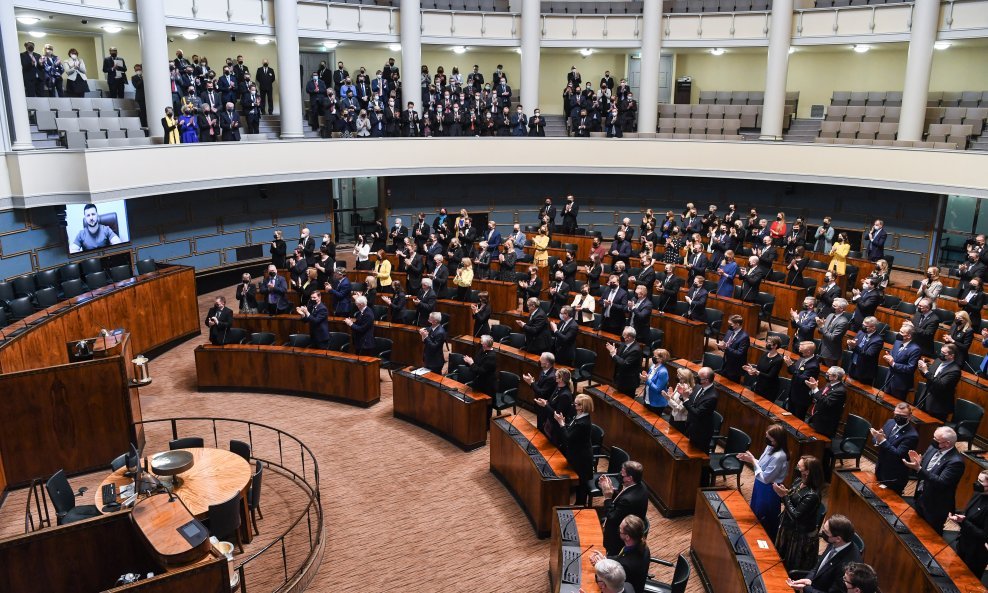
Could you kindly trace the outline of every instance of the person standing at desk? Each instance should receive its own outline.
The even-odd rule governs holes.
[[[882,359],[889,365],[889,378],[881,390],[903,400],[912,388],[915,374],[921,354],[920,348],[912,341],[913,327],[911,323],[905,322],[901,327],[899,331],[901,338],[895,342],[890,353],[884,355]]]
[[[719,264],[717,272],[719,276],[716,294],[719,296],[729,297],[733,297],[734,289],[734,279],[737,275],[739,271],[739,267],[735,260],[735,256],[733,250],[729,250],[724,253],[724,260]]]
[[[811,295],[804,298],[802,310],[798,312],[790,308],[790,325],[795,331],[795,341],[800,342],[813,340],[817,326],[816,320],[817,316],[815,309],[816,301]]]
[[[902,461],[908,457],[908,452],[918,444],[918,433],[916,429],[911,423],[911,406],[905,402],[900,402],[895,407],[893,417],[885,423],[881,429],[870,428],[870,433],[877,449],[877,460],[875,466],[875,475],[880,484],[884,484],[888,488],[901,496],[908,481],[909,471]]]
[[[860,562],[860,553],[854,544],[855,528],[845,515],[833,514],[826,520],[820,530],[820,536],[827,544],[824,552],[806,578],[787,580],[786,584],[799,593],[836,593],[842,591],[842,580],[845,574],[845,568],[848,564]]]
[[[815,345],[812,341],[800,342],[798,347],[800,359],[794,361],[786,355],[783,360],[791,376],[789,396],[786,408],[797,418],[803,420],[810,405],[810,388],[807,384],[808,379],[815,379],[819,376],[820,364],[819,359],[815,354]]]
[[[489,292],[483,291],[477,294],[478,302],[471,305],[472,316],[474,320],[474,324],[473,337],[480,337],[490,333],[490,322],[491,310],[489,302]]]
[[[645,486],[641,484],[643,477],[643,467],[640,462],[629,460],[622,464],[619,476],[619,488],[615,487],[610,477],[602,475],[598,481],[604,500],[602,521],[603,525],[603,543],[608,555],[618,555],[624,546],[620,533],[619,527],[626,518],[630,516],[642,517],[647,515],[648,496]]]
[[[702,367],[698,372],[699,384],[682,404],[687,411],[686,428],[686,435],[692,445],[703,451],[709,450],[711,440],[714,435],[714,413],[718,399],[717,388],[714,384],[714,371],[708,367]]]
[[[225,297],[221,296],[217,296],[214,301],[214,305],[207,313],[205,324],[209,329],[209,339],[212,344],[217,345],[222,345],[226,343],[226,335],[232,324],[233,320],[233,310],[227,307]]]
[[[493,397],[497,391],[497,379],[496,356],[493,350],[493,338],[486,334],[480,337],[481,349],[476,358],[464,356],[463,360],[469,367],[471,373],[474,378],[471,384],[474,389]]]
[[[779,396],[779,375],[783,362],[783,357],[779,352],[781,348],[781,340],[779,336],[768,336],[765,340],[766,350],[759,358],[756,364],[746,364],[742,368],[748,375],[754,377],[754,384],[752,388],[755,393],[771,401],[775,401]]]
[[[428,278],[423,278],[421,282],[421,290],[419,296],[413,296],[412,301],[415,307],[417,313],[416,324],[421,327],[428,325],[430,316],[434,311],[436,304],[437,296],[433,288],[432,280]]]
[[[575,344],[578,331],[578,326],[575,320],[572,319],[573,313],[572,307],[564,306],[560,311],[560,321],[558,324],[550,321],[549,325],[553,333],[553,352],[561,365],[572,366],[575,358]]]
[[[847,306],[847,301],[842,298],[835,298],[832,304],[833,312],[825,318],[817,316],[815,323],[820,333],[820,358],[825,364],[832,365],[840,362],[843,350],[844,338],[849,326],[849,322],[843,314]]]
[[[593,476],[593,459],[591,437],[591,420],[590,415],[593,411],[594,405],[592,398],[584,393],[575,397],[574,403],[576,414],[571,420],[567,421],[564,415],[558,410],[554,412],[553,417],[561,430],[559,432],[563,451],[568,462],[578,474],[579,482],[576,488],[576,504],[581,507],[587,500],[589,493],[588,485]]]
[[[636,330],[631,327],[625,327],[621,333],[622,343],[619,347],[611,343],[606,343],[606,348],[615,365],[614,376],[614,383],[618,391],[627,395],[634,397],[639,385],[643,357],[641,346],[636,340]]]
[[[251,283],[251,275],[245,272],[242,276],[242,283],[237,288],[236,297],[239,302],[239,313],[258,313],[256,298],[257,287]]]
[[[290,305],[286,297],[288,287],[285,278],[279,275],[275,266],[272,264],[268,266],[268,278],[263,282],[259,284],[260,292],[266,296],[265,300],[267,304],[267,312],[272,315],[277,314],[288,313],[290,309]]]
[[[329,340],[329,328],[328,321],[329,313],[328,309],[322,302],[321,291],[316,291],[312,293],[312,300],[309,306],[303,305],[296,308],[297,313],[301,315],[303,320],[309,323],[311,343],[313,348],[323,349],[327,348]]]
[[[809,455],[804,455],[797,461],[795,477],[791,487],[787,489],[780,484],[773,484],[774,491],[781,497],[783,510],[780,516],[780,525],[775,544],[784,564],[788,570],[811,570],[816,560],[818,548],[817,520],[821,503],[821,489],[825,486],[822,465],[818,459]]]
[[[755,478],[750,504],[753,513],[765,529],[768,536],[774,540],[778,531],[781,496],[775,491],[774,486],[781,483],[788,472],[788,458],[785,429],[779,424],[774,424],[768,427],[765,436],[766,448],[757,460],[749,450],[737,455],[738,460],[751,466],[754,470]]]
[[[526,304],[529,315],[528,320],[516,320],[517,325],[523,330],[525,337],[525,351],[534,354],[541,354],[551,350],[551,332],[545,312],[541,310],[538,299],[533,297],[528,299]]]
[[[868,385],[872,384],[877,373],[878,359],[884,345],[883,337],[876,331],[878,322],[874,316],[868,316],[863,320],[861,329],[854,338],[847,340],[851,353],[851,360],[847,374],[853,379]]]
[[[391,285],[393,292],[393,296],[382,296],[382,301],[389,307],[389,318],[391,323],[403,323],[403,319],[407,297],[399,280],[393,280]]]
[[[281,230],[274,231],[273,239],[269,245],[269,251],[271,255],[272,263],[277,268],[285,268],[287,252],[287,247],[286,243],[283,239],[283,234]]]
[[[419,330],[419,332],[424,344],[424,362],[423,366],[433,372],[441,374],[444,364],[443,351],[443,347],[446,341],[446,333],[444,329],[440,324],[441,318],[441,314],[437,312],[433,312],[428,315],[429,326]]]
[[[985,545],[988,540],[988,497],[985,493],[988,488],[988,470],[980,472],[973,486],[974,490],[971,497],[963,509],[957,513],[949,513],[948,518],[960,526],[960,533],[956,543],[956,552],[976,577],[981,577],[988,565],[988,550]]]
[[[361,355],[370,355],[374,350],[375,343],[374,332],[374,323],[375,317],[373,311],[368,305],[367,297],[362,295],[354,298],[357,311],[354,317],[344,319],[345,324],[352,330],[352,339],[354,354]]]
[[[561,434],[559,428],[554,419],[555,412],[561,412],[568,423],[576,414],[573,395],[570,389],[571,373],[566,369],[552,369],[552,375],[542,375],[537,385],[531,385],[536,394],[534,401],[537,407],[537,420],[539,424],[539,428],[555,445],[560,446],[561,442]]]
[[[954,448],[958,437],[953,429],[944,426],[937,429],[934,433],[933,441],[922,456],[914,450],[909,451],[908,460],[904,459],[903,464],[909,469],[917,472],[918,476],[914,506],[917,512],[939,534],[943,533],[944,523],[954,506],[957,486],[964,472],[963,456]]]
[[[961,377],[961,368],[956,361],[957,348],[952,344],[943,344],[940,349],[939,360],[935,365],[930,366],[921,358],[916,365],[920,373],[926,380],[926,391],[922,400],[916,405],[945,423],[948,416],[954,412],[955,395],[956,389]]]
[[[645,523],[638,515],[628,515],[619,523],[619,540],[622,546],[617,554],[605,556],[595,549],[590,556],[590,563],[595,566],[602,560],[607,559],[618,562],[625,572],[626,576],[626,586],[632,586],[634,591],[644,591],[648,575],[650,552],[645,540]]]
[[[667,349],[656,349],[651,353],[649,371],[642,371],[641,378],[646,386],[644,397],[644,404],[646,408],[655,413],[661,415],[669,404],[664,393],[668,386],[669,380],[668,369],[664,366],[671,356]]]
[[[729,329],[723,340],[717,342],[717,347],[723,354],[723,366],[719,374],[734,382],[741,383],[742,367],[747,363],[747,355],[750,345],[750,337],[742,327],[743,319],[740,315],[734,314],[728,320]]]

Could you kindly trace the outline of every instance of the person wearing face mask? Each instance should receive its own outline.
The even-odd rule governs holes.
[[[911,422],[912,414],[912,408],[907,402],[901,402],[896,405],[893,414],[893,418],[885,422],[881,429],[870,428],[870,434],[873,440],[877,454],[877,458],[875,466],[875,476],[879,483],[884,485],[889,489],[901,495],[908,482],[909,470],[903,463],[903,459],[907,458],[909,451],[915,448],[918,442],[918,432]]]
[[[69,97],[83,97],[88,90],[88,81],[85,62],[79,56],[78,52],[75,48],[71,48],[68,53],[68,59],[63,63],[67,81],[66,84],[66,95]],[[145,107],[139,100],[138,102],[141,107],[142,123],[143,128],[147,126],[146,121]],[[136,93],[138,89],[143,100],[143,84],[139,90],[135,84],[135,99],[137,99]]]
[[[816,561],[818,548],[817,520],[822,499],[821,491],[825,484],[821,462],[813,456],[804,455],[796,462],[796,471],[793,482],[790,487],[786,488],[780,484],[773,484],[773,490],[781,497],[782,509],[778,533],[775,541],[775,545],[787,569],[794,571],[807,571],[812,569]]]
[[[42,64],[44,76],[43,82],[45,90],[45,96],[54,97],[64,97],[62,76],[64,72],[64,68],[62,63],[58,56],[54,54],[54,47],[50,44],[45,44],[44,49],[44,55],[42,59]]]
[[[774,486],[782,483],[788,472],[788,458],[786,432],[781,424],[772,424],[766,429],[765,440],[766,448],[757,460],[749,450],[737,455],[737,459],[753,468],[755,479],[750,504],[753,513],[765,529],[768,536],[774,540],[777,535],[781,497],[775,490]]]
[[[813,402],[809,412],[807,422],[813,429],[822,434],[832,438],[836,433],[847,398],[846,387],[844,383],[845,372],[840,366],[830,366],[826,372],[827,384],[821,389],[816,378],[809,378],[805,382],[810,389],[810,397]],[[832,459],[827,464],[829,449],[824,451],[825,463],[829,468],[833,463]]]
[[[198,114],[197,119],[199,131],[199,142],[214,142],[218,140],[219,124],[217,117],[208,104],[203,103],[202,106],[202,111]]]
[[[704,286],[704,276],[696,276],[691,287],[684,298],[684,300],[687,304],[687,310],[685,317],[691,320],[707,323],[706,306],[708,292]]]
[[[35,52],[35,44],[29,41],[24,44],[25,51],[20,54],[22,73],[26,97],[30,97],[45,96],[44,91],[44,67],[42,58],[39,54]]]
[[[986,300],[982,285],[982,280],[979,278],[971,278],[968,282],[967,287],[963,288],[958,303],[963,311],[967,313],[970,317],[972,326],[976,329],[981,327],[981,311],[985,304]]]
[[[290,304],[286,297],[288,286],[284,277],[278,274],[277,270],[272,263],[267,269],[267,276],[259,285],[259,289],[267,306],[267,312],[272,315],[286,313],[291,309]]]
[[[867,256],[870,261],[875,262],[884,258],[884,246],[888,235],[884,228],[884,222],[879,219],[874,222],[873,226],[869,231],[866,237],[869,243],[867,252]]]
[[[161,119],[161,123],[164,131],[163,134],[163,144],[180,144],[180,137],[178,129],[178,122],[175,120],[173,108],[170,106],[165,108],[165,115]]]
[[[988,497],[985,493],[988,488],[988,469],[979,473],[976,480],[973,484],[973,493],[963,509],[956,512],[948,514],[948,518],[960,526],[960,533],[955,545],[957,553],[975,576],[982,575],[988,565],[988,549],[986,545],[988,541]]]
[[[198,117],[193,112],[193,108],[189,105],[184,105],[182,113],[178,121],[178,125],[180,136],[180,140],[182,144],[191,143],[199,143]]]
[[[273,84],[276,79],[275,71],[269,65],[267,59],[264,59],[261,67],[257,69],[256,73],[254,78],[260,93],[260,100],[261,112],[270,115],[273,110]]]
[[[237,286],[236,293],[236,297],[239,303],[239,312],[242,314],[253,314],[258,312],[258,307],[256,297],[257,287],[251,281],[251,275],[245,272],[242,276],[242,282]]]
[[[105,57],[103,61],[102,70],[107,76],[110,98],[123,98],[127,69],[125,60],[118,56],[118,52],[116,47],[109,47],[109,56]]]
[[[222,76],[216,81],[216,87],[220,94],[224,104],[228,102],[235,102],[237,99],[237,88],[238,84],[233,76],[229,67],[224,67]]]
[[[753,392],[771,401],[775,401],[779,396],[779,374],[784,359],[780,353],[781,341],[778,336],[768,336],[765,340],[766,350],[759,358],[756,364],[745,364],[741,369],[750,376],[754,377]]]
[[[510,127],[512,136],[521,137],[526,136],[526,130],[528,119],[528,117],[524,114],[522,105],[517,105],[515,113],[511,117]]]
[[[626,316],[628,297],[628,293],[620,287],[618,276],[613,274],[608,277],[607,285],[601,293],[602,318],[601,330],[619,335],[626,324]]]
[[[528,136],[533,137],[545,137],[545,123],[541,115],[540,109],[536,108],[533,115],[528,119]]]
[[[728,330],[723,340],[717,341],[716,346],[723,356],[723,366],[718,373],[734,382],[741,382],[742,368],[747,363],[747,355],[750,345],[750,336],[743,328],[743,317],[735,314],[728,319]]]
[[[669,382],[669,375],[668,370],[664,365],[671,357],[669,351],[664,349],[655,349],[649,358],[649,367],[647,371],[642,371],[640,377],[645,386],[643,397],[644,405],[651,411],[659,415],[663,414],[669,403],[665,395]]]
[[[954,506],[957,487],[964,472],[963,456],[955,448],[957,437],[956,432],[951,428],[944,426],[935,430],[933,440],[927,450],[921,455],[914,450],[908,451],[908,459],[903,459],[903,464],[909,469],[917,473],[917,482],[914,509],[939,534],[943,533],[944,523]]]
[[[831,217],[825,217],[822,222],[815,232],[814,237],[814,244],[813,251],[820,253],[830,253],[835,233],[834,229],[831,225]]]
[[[219,119],[222,132],[222,141],[240,141],[240,115],[235,111],[233,102],[227,102],[225,110],[221,112]]]
[[[860,553],[854,543],[855,529],[850,520],[845,515],[833,514],[824,522],[818,536],[827,544],[823,553],[817,560],[812,570],[804,578],[793,580],[787,579],[785,584],[791,587],[798,593],[836,593],[847,590],[843,585],[846,565],[860,562]]]
[[[899,331],[900,339],[896,340],[890,353],[884,355],[882,359],[889,367],[889,376],[881,390],[903,400],[913,386],[915,373],[921,356],[921,350],[912,339],[914,330],[911,322],[904,322]]]
[[[942,291],[943,285],[940,279],[939,268],[932,266],[926,269],[926,276],[922,281],[920,285],[917,289],[917,299],[914,301],[917,305],[921,299],[928,298],[935,308],[936,302]]]
[[[924,359],[920,359],[917,364],[920,373],[927,381],[926,391],[917,406],[944,422],[953,411],[957,386],[960,380],[962,369],[956,360],[957,348],[954,344],[943,344],[939,350],[937,363],[929,366]]]

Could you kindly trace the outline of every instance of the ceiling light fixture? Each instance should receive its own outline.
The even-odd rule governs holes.
[[[43,32],[39,31],[29,31],[28,34],[32,37],[38,39],[44,38],[47,35]]]
[[[588,48],[584,48],[579,51],[579,53],[584,57],[588,57],[592,55],[594,51],[593,49]]]
[[[934,43],[934,48],[937,50],[945,50],[951,47],[952,43],[945,41],[938,41]]]
[[[187,40],[193,40],[198,39],[199,35],[198,33],[190,32],[185,32],[180,35]]]
[[[21,16],[16,18],[18,22],[24,25],[32,25],[36,24],[42,20],[38,17],[30,16]]]
[[[401,51],[401,44],[399,43],[393,43],[395,44],[391,44],[388,46],[391,51]]]
[[[259,45],[265,45],[269,44],[271,40],[267,38],[259,37],[254,39],[255,43]]]
[[[725,49],[721,48],[714,48],[708,51],[711,55],[718,56],[723,55],[726,51]]]
[[[453,46],[452,51],[456,54],[462,54],[466,53],[467,49],[465,46]]]
[[[794,47],[790,46],[788,52],[790,55],[796,52],[798,50]]]
[[[854,45],[853,50],[858,53],[864,53],[868,52],[871,48],[867,45],[857,44],[858,45]]]
[[[338,47],[339,43],[338,41],[325,41],[321,43],[323,47],[328,50],[332,50]]]
[[[101,28],[106,32],[112,34],[118,33],[122,31],[122,27],[114,25],[103,25]]]

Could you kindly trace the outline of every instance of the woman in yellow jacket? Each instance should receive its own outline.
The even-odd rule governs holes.
[[[839,233],[837,239],[830,252],[832,259],[828,267],[828,271],[835,271],[839,275],[845,275],[846,263],[846,259],[851,247],[845,233]]]
[[[538,235],[532,239],[532,243],[534,250],[534,266],[541,268],[548,267],[548,255],[547,250],[550,240],[545,226],[541,226],[538,231]]]
[[[384,291],[390,291],[392,281],[390,276],[392,269],[392,265],[390,261],[386,259],[384,249],[379,249],[376,254],[376,260],[374,270],[378,286]]]
[[[467,302],[471,287],[474,274],[472,266],[471,258],[465,257],[461,259],[461,264],[456,273],[453,282],[458,288],[456,299],[462,302]]]

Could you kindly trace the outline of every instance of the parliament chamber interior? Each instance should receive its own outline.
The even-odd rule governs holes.
[[[988,181],[988,0],[13,0],[0,5],[0,523],[0,593],[512,591],[567,593],[984,592],[988,554],[988,322],[983,321],[988,277]]]

